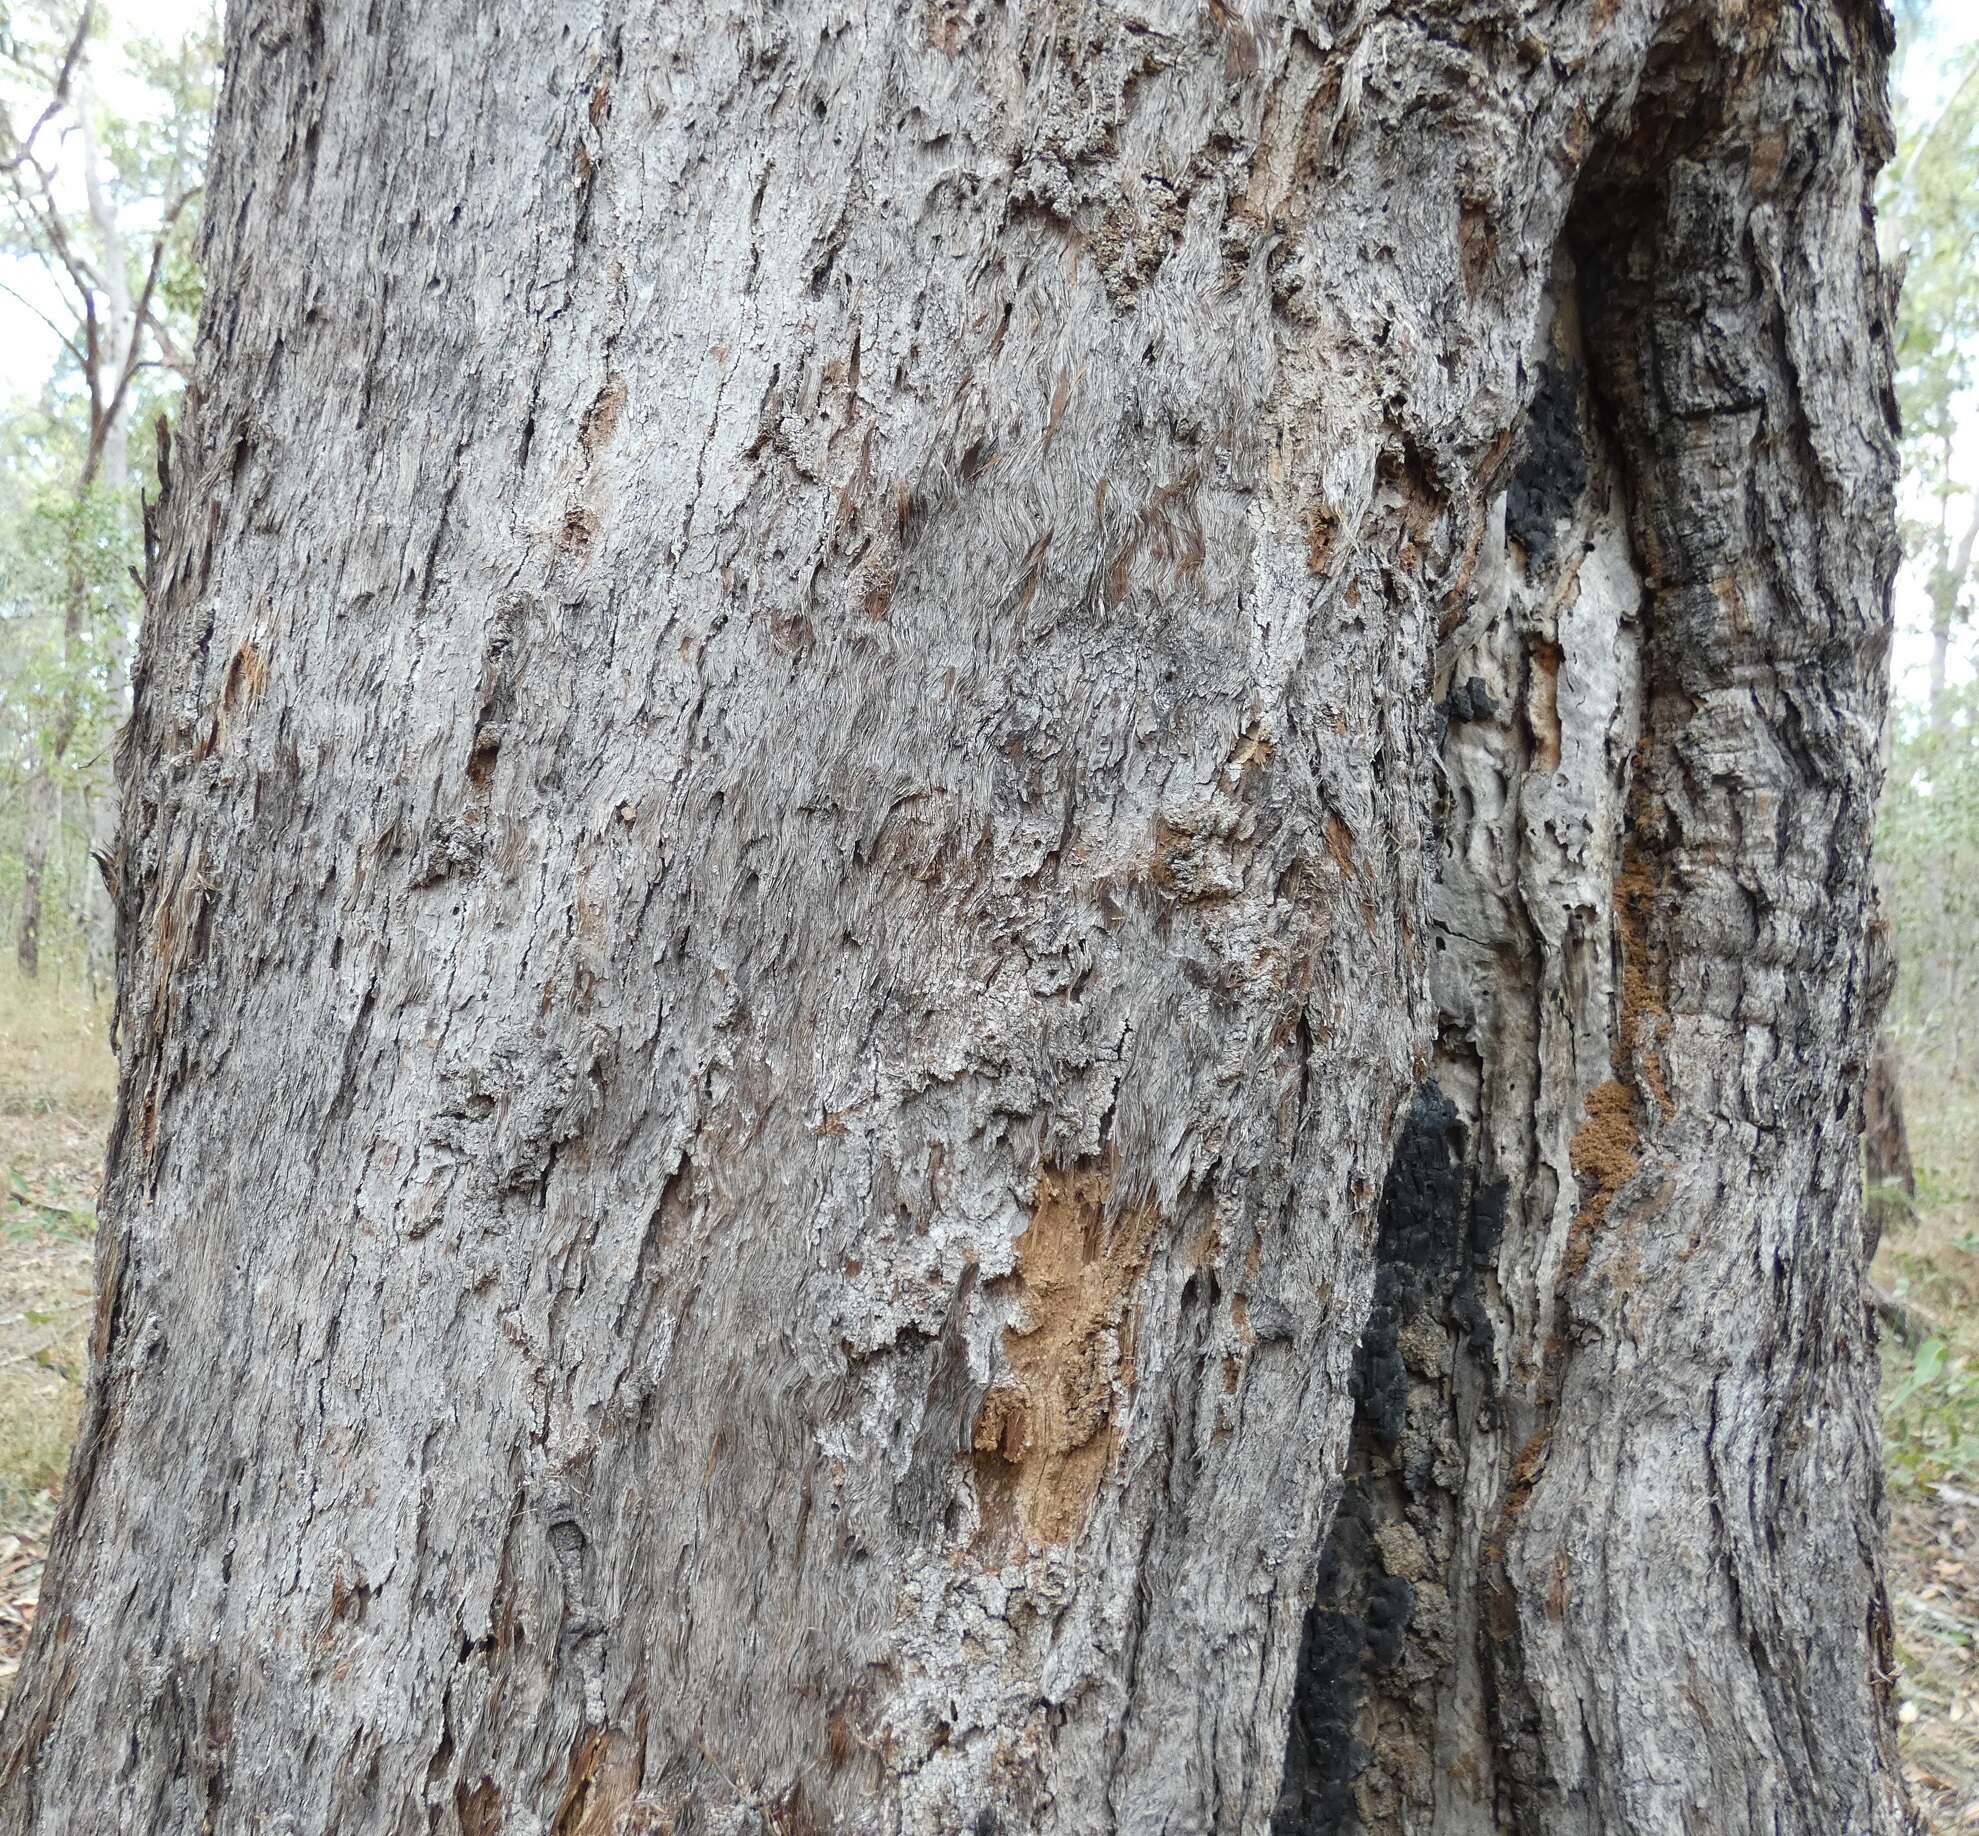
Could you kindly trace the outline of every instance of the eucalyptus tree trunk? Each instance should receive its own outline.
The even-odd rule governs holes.
[[[1867,1201],[1865,1243],[1871,1257],[1887,1226],[1915,1218],[1916,1178],[1909,1142],[1903,1101],[1901,1064],[1897,1050],[1885,1028],[1877,1034],[1870,1058],[1864,1096],[1864,1168]]]
[[[1954,546],[1946,522],[1946,512],[1942,508],[1938,542],[1940,559],[1929,582],[1931,606],[1931,649],[1928,680],[1928,705],[1933,726],[1942,735],[1950,725],[1949,662],[1952,633],[1961,620],[1961,602],[1972,571],[1975,546],[1979,546],[1979,509],[1968,521],[1963,535]]]
[[[1859,3],[1438,7],[478,6],[234,8],[209,212],[199,375],[174,452],[120,772],[120,1110],[111,1151],[92,1388],[29,1660],[0,1745],[0,1828],[446,1832],[1842,1831],[1899,1830],[1857,1171],[1867,861],[1892,551],[1887,298],[1865,211],[1886,140],[1883,15]]]
[[[22,885],[15,932],[15,961],[21,976],[38,979],[47,905],[46,886],[49,858],[61,827],[62,799],[59,775],[80,723],[81,705],[78,676],[84,665],[80,652],[88,613],[88,588],[79,551],[83,536],[75,530],[68,537],[70,557],[63,606],[58,668],[60,680],[46,731],[35,734],[33,766],[22,792]]]

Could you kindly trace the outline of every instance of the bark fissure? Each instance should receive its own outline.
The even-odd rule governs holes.
[[[1864,15],[1793,8],[1739,28],[1693,8],[1647,68],[1627,132],[1593,154],[1561,246],[1559,288],[1504,515],[1510,592],[1488,567],[1445,655],[1455,715],[1510,691],[1506,720],[1451,721],[1436,918],[1441,1082],[1457,1094],[1473,1180],[1504,1178],[1512,1217],[1484,1302],[1509,1352],[1468,1385],[1453,1311],[1433,1306],[1407,1414],[1416,1445],[1460,1450],[1436,1475],[1375,1451],[1371,1527],[1341,1512],[1327,1563],[1360,1562],[1362,1596],[1395,1569],[1377,1534],[1417,1537],[1457,1608],[1452,1624],[1422,1622],[1340,1702],[1350,1776],[1314,1829],[1692,1830],[1708,1804],[1721,1828],[1906,1828],[1891,1762],[1880,1574],[1872,1342],[1861,1304],[1852,1128],[1874,999],[1865,952],[1866,836],[1891,566],[1883,348],[1841,350],[1804,293],[1817,273],[1871,310],[1882,286],[1859,203],[1886,131],[1876,89],[1856,89],[1840,138],[1806,88],[1823,55],[1875,56],[1877,27]],[[1583,858],[1561,853],[1559,788],[1571,785]],[[1620,1636],[1634,1647],[1626,1678],[1611,1657]]]

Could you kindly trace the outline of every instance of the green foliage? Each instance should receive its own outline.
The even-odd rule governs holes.
[[[1936,1381],[1945,1369],[1948,1347],[1942,1339],[1932,1338],[1924,1341],[1915,1352],[1912,1370],[1900,1383],[1890,1400],[1891,1413],[1901,1412],[1918,1390]]]
[[[1979,1469],[1979,1378],[1968,1355],[1955,1353],[1944,1339],[1932,1337],[1917,1346],[1909,1371],[1900,1377],[1884,1402],[1887,1463],[1893,1481],[1900,1487],[1962,1483]]]
[[[58,356],[27,399],[0,402],[0,925],[0,950],[10,946],[24,911],[38,904],[43,954],[74,962],[93,885],[91,812],[107,799],[109,738],[121,718],[142,600],[131,574],[142,553],[138,493],[151,479],[152,423],[175,402],[186,372],[200,300],[195,225],[219,64],[217,10],[183,38],[146,37],[127,29],[142,16],[99,3],[85,18],[79,0],[0,0],[0,279],[0,286],[50,328]],[[102,903],[97,902],[95,962],[103,957]]]
[[[1904,42],[1916,47],[1904,59],[1909,82],[1899,81],[1900,154],[1884,175],[1880,203],[1885,249],[1904,266],[1904,288],[1895,352],[1906,480],[1903,532],[1907,553],[1926,586],[1934,629],[1948,633],[1969,615],[1967,596],[1979,550],[1979,507],[1958,433],[1972,416],[1975,340],[1979,340],[1979,188],[1972,179],[1979,162],[1979,45],[1968,46],[1923,81],[1918,68],[1933,42],[1923,34],[1929,9],[1919,4],[1906,9]]]
[[[117,650],[128,647],[141,604],[128,567],[136,540],[130,498],[97,484],[78,493],[73,481],[71,428],[38,412],[0,421],[0,446],[15,486],[0,503],[0,552],[8,563],[0,578],[0,766],[22,774],[44,766],[73,773],[81,759],[53,758],[52,737],[66,718],[87,735],[115,717],[118,699]]]
[[[9,1166],[0,1171],[0,1203],[6,1208],[0,1214],[0,1228],[8,1237],[54,1235],[86,1242],[94,1237],[97,1221],[93,1204],[86,1202],[70,1204],[61,1201],[71,1195],[59,1189],[36,1191],[18,1166]]]
[[[1954,433],[1956,398],[1972,386],[1973,337],[1979,330],[1979,286],[1975,286],[1975,263],[1979,263],[1979,195],[1972,183],[1975,152],[1979,152],[1979,46],[1960,54],[1951,93],[1936,113],[1917,123],[1888,177],[1883,209],[1906,263],[1904,297],[1896,349],[1906,439],[1923,462],[1930,448]]]
[[[121,43],[122,62],[135,87],[135,103],[120,112],[103,111],[97,123],[105,180],[122,217],[141,233],[162,235],[162,258],[154,291],[154,333],[168,357],[191,351],[202,291],[196,252],[198,213],[187,205],[196,198],[205,171],[220,68],[219,16],[216,9],[195,32],[178,41],[132,35]],[[133,247],[128,281],[134,295],[142,289],[148,244]],[[176,397],[176,379],[166,393]]]
[[[1979,686],[1948,687],[1935,720],[1919,707],[1895,710],[1896,736],[1877,827],[1877,875],[1899,948],[1899,981],[1887,1018],[1907,1067],[1907,1082],[1923,1077],[1963,1078],[1971,1074],[1979,1048],[1979,832]],[[1960,1194],[1970,1172],[1969,1163],[1934,1168],[1918,1155],[1919,1202],[1929,1206]]]

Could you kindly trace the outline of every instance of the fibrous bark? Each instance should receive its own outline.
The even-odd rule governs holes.
[[[1438,1078],[1402,1139],[1439,1169],[1420,1207],[1444,1258],[1369,1358],[1349,1490],[1327,1557],[1345,1572],[1315,1606],[1303,1694],[1336,1704],[1307,1770],[1337,1779],[1338,1813],[1284,1829],[1622,1831],[1887,1829],[1903,1822],[1889,1742],[1890,1624],[1879,1576],[1880,1470],[1863,1276],[1855,1100],[1880,998],[1862,925],[1892,553],[1886,355],[1873,335],[1890,310],[1861,207],[1884,127],[1873,87],[1835,95],[1836,68],[1875,69],[1874,17],[1801,6],[1759,21],[1691,14],[1688,35],[1651,60],[1625,130],[1590,159],[1561,246],[1522,457],[1479,564],[1483,585],[1437,666],[1451,693],[1440,862],[1431,896]],[[1402,1346],[1383,1389],[1379,1351]]]
[[[1861,211],[1881,132],[1879,15],[1857,6],[1150,7],[360,8],[238,8],[211,188],[199,378],[175,452],[121,772],[121,1071],[91,1404],[0,1773],[5,1827],[353,1831],[1321,1829],[1893,1830],[1854,1154],[1863,879],[1888,576],[1885,300]]]

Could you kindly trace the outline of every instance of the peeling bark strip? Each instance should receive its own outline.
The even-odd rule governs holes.
[[[147,591],[152,611],[122,754],[121,1070],[90,1401],[29,1662],[0,1741],[0,1829],[247,1832],[1055,1832],[1896,1830],[1854,1157],[1864,886],[1891,537],[1886,301],[1862,211],[1884,140],[1882,15],[1864,3],[1236,7],[394,6],[236,7],[206,237],[210,306]]]

